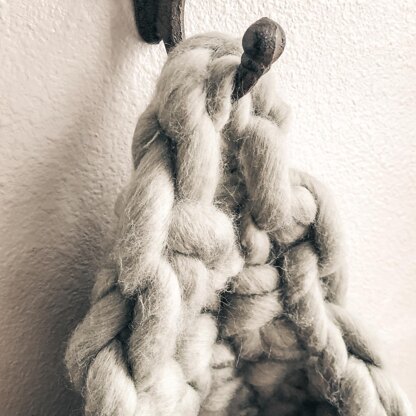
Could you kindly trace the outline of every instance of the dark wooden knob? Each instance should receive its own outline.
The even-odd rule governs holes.
[[[285,34],[282,28],[275,22],[267,17],[263,17],[254,23],[248,28],[243,37],[242,44],[244,52],[241,59],[241,63],[237,71],[234,87],[233,96],[233,100],[237,100],[249,92],[254,86],[261,76],[269,70],[271,66],[280,56],[283,52],[285,45]]]

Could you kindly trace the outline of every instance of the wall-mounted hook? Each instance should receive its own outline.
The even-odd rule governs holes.
[[[133,0],[136,24],[139,32],[144,41],[151,44],[156,44],[163,40],[167,53],[178,43],[184,38],[184,4],[185,0]]]
[[[268,71],[273,63],[279,58],[285,48],[285,35],[283,29],[271,19],[265,17],[258,20],[250,26],[244,34],[242,43],[244,51],[236,75],[232,97],[234,101],[242,97],[250,91],[262,75]],[[167,53],[184,38],[184,12],[185,0],[133,0],[136,24],[139,32],[145,42],[154,44],[163,40]]]

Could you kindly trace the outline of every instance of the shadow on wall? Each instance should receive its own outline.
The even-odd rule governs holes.
[[[66,371],[63,364],[64,344],[75,324],[81,319],[88,307],[88,295],[92,277],[103,251],[103,236],[108,229],[104,211],[110,203],[102,200],[98,195],[85,197],[91,190],[90,178],[86,177],[86,169],[93,170],[96,163],[83,157],[79,150],[84,138],[75,127],[74,133],[67,134],[63,140],[54,141],[55,146],[49,155],[44,155],[55,162],[34,166],[27,166],[26,177],[31,180],[24,184],[17,184],[18,189],[27,189],[28,193],[13,203],[20,208],[13,212],[11,224],[22,221],[18,237],[9,257],[7,286],[3,285],[3,293],[5,297],[3,322],[8,322],[8,327],[2,329],[2,336],[7,338],[7,366],[2,372],[2,389],[6,388],[6,415],[22,415],[27,414],[43,416],[55,414],[53,409],[67,409],[69,414],[78,414],[81,404],[77,395],[69,390],[65,378]],[[96,207],[101,205],[101,212],[97,212]]]
[[[64,125],[51,129],[47,126],[37,127],[36,137],[31,139],[34,152],[29,156],[18,155],[19,170],[9,174],[13,179],[13,190],[5,198],[6,215],[1,239],[6,251],[0,257],[5,273],[0,282],[1,335],[0,348],[5,354],[0,363],[0,413],[5,416],[74,416],[82,414],[82,403],[78,394],[71,390],[63,360],[66,344],[70,334],[90,306],[88,300],[94,274],[107,250],[113,222],[113,205],[122,181],[130,166],[130,137],[117,137],[117,143],[113,142],[116,136],[114,118],[120,116],[116,96],[119,86],[113,79],[114,72],[123,67],[121,62],[128,53],[125,48],[126,38],[131,37],[131,28],[125,24],[125,5],[112,5],[106,44],[94,59],[111,60],[106,73],[99,79],[79,68],[72,81],[77,83],[80,96],[70,103],[61,103],[60,111],[64,111]],[[65,108],[77,108],[73,115],[65,113]]]

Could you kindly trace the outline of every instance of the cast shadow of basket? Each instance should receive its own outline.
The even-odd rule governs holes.
[[[6,265],[8,274],[3,292],[6,327],[1,340],[8,354],[2,375],[3,415],[27,416],[81,415],[83,406],[80,395],[71,388],[64,362],[64,354],[70,334],[89,308],[89,294],[95,273],[109,247],[114,219],[113,208],[116,197],[130,170],[130,144],[137,116],[137,107],[119,104],[125,99],[123,77],[131,76],[128,82],[133,83],[132,64],[124,65],[125,58],[140,42],[132,30],[134,26],[133,19],[126,25],[126,0],[124,5],[114,3],[109,8],[114,12],[108,24],[108,37],[98,58],[108,62],[103,78],[97,80],[93,74],[86,74],[80,69],[73,81],[77,83],[80,95],[70,103],[64,103],[63,108],[76,108],[66,118],[52,134],[36,138],[48,143],[40,161],[30,157],[16,179],[16,189],[24,191],[13,196],[12,206],[18,208],[10,214],[10,225],[6,229],[14,234],[10,242],[10,255]],[[50,117],[62,117],[62,113]]]

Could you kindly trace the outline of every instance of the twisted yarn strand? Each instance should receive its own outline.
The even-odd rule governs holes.
[[[201,83],[209,73],[206,68],[212,61],[211,50],[190,48],[184,58],[196,64],[188,66],[177,76],[178,62],[172,57],[165,66],[153,100],[139,121],[133,143],[134,175],[117,204],[119,219],[117,237],[110,259],[111,269],[98,275],[92,298],[92,306],[84,321],[77,327],[70,341],[66,359],[74,385],[84,393],[87,413],[101,415],[196,415],[209,392],[226,385],[231,394],[238,382],[211,375],[211,361],[215,358],[214,366],[232,373],[234,369],[230,348],[217,339],[216,312],[219,306],[219,292],[223,290],[229,278],[238,273],[243,263],[235,242],[234,228],[231,219],[213,204],[220,171],[220,132],[232,106],[206,107],[208,93]],[[228,77],[223,87],[231,95],[233,77],[237,63],[234,57],[233,66],[219,67]],[[203,404],[207,412],[216,412],[229,403],[219,399],[220,394]]]
[[[84,397],[86,414],[104,416],[152,416],[320,415],[412,416],[413,412],[399,387],[389,378],[375,349],[358,323],[343,307],[346,283],[339,224],[331,198],[323,185],[305,173],[290,169],[284,148],[290,110],[276,95],[277,85],[272,72],[264,76],[250,93],[236,103],[231,100],[234,79],[242,52],[239,40],[219,34],[208,34],[194,37],[182,42],[171,52],[159,78],[153,99],[138,121],[132,145],[134,173],[116,203],[117,224],[114,245],[106,262],[97,275],[91,298],[90,310],[75,330],[68,344],[66,361],[72,382]]]

